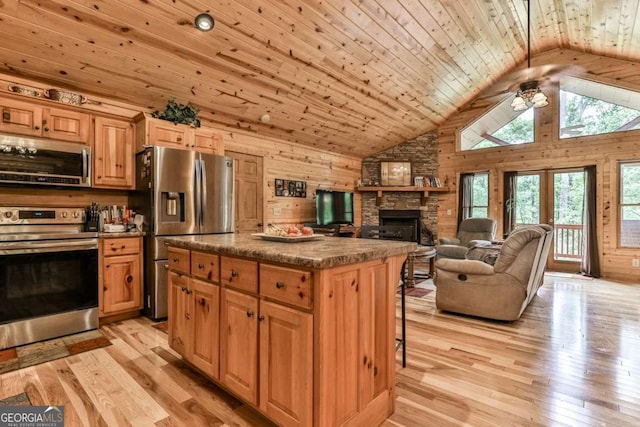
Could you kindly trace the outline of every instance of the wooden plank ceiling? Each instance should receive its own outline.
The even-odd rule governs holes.
[[[236,1],[160,0],[1,0],[0,5],[0,61],[5,72],[76,91],[133,103],[151,109],[163,108],[170,97],[199,107],[203,121],[358,157],[369,155],[436,128],[450,115],[504,75],[526,62],[526,2],[522,0],[240,0]],[[631,60],[640,60],[639,0],[578,1],[532,0],[532,54],[559,47]],[[193,28],[193,17],[206,10],[216,18],[215,30],[204,33]],[[272,118],[267,125],[259,120],[266,112]]]

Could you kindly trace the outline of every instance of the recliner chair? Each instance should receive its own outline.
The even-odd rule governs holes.
[[[478,260],[467,260],[441,259],[436,261],[436,276],[434,280],[436,287],[436,307],[442,310],[493,319],[510,321],[518,319],[535,295],[539,287],[543,284],[545,267],[553,236],[553,228],[545,224],[522,226],[511,233],[503,244],[494,266]]]
[[[497,227],[497,221],[490,218],[469,218],[464,220],[460,223],[459,230],[456,238],[450,238],[444,237],[439,239],[440,245],[436,246],[437,259],[444,258],[465,259],[467,251],[472,247],[479,246],[490,245],[492,240],[494,240]]]

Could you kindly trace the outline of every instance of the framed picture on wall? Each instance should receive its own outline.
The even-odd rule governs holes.
[[[412,186],[411,173],[411,162],[380,162],[381,177],[380,181],[382,186]]]

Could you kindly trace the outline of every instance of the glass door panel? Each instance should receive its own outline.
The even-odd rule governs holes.
[[[584,197],[585,185],[585,173],[581,170],[576,171],[549,171],[549,179],[552,184],[551,188],[550,201],[551,210],[549,217],[554,228],[554,243],[552,247],[552,255],[548,267],[557,270],[565,270],[576,271],[584,253],[583,230]]]

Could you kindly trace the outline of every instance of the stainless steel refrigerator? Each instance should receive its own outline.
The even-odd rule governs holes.
[[[144,311],[147,316],[154,319],[165,318],[168,312],[167,249],[164,240],[170,236],[194,236],[208,234],[233,232],[234,228],[234,181],[233,162],[230,157],[206,154],[185,150],[153,146],[136,155],[136,190],[130,198],[131,207],[145,216],[145,292]]]

